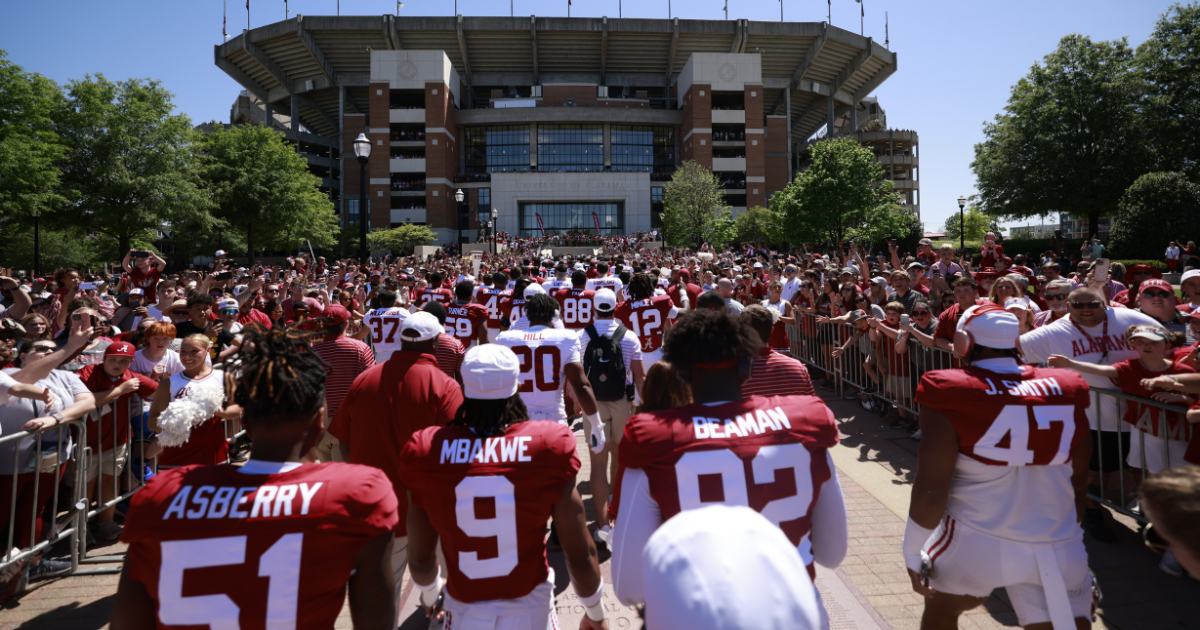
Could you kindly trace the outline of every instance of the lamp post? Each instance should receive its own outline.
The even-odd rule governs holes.
[[[492,247],[491,248],[491,252],[494,256],[495,253],[494,242],[493,223],[490,219],[487,223],[488,234],[490,238]]]
[[[959,255],[961,256],[965,255],[965,225],[964,210],[967,200],[965,196],[961,196],[958,198],[958,202],[960,209],[960,248]]]
[[[462,241],[462,231],[465,214],[464,202],[466,195],[462,189],[458,189],[454,195],[454,198],[458,204],[457,211],[458,218],[457,221],[457,233],[456,250],[461,247]],[[461,257],[461,252],[458,253]]]
[[[489,222],[489,226],[493,226],[491,231],[492,235],[492,253],[494,257],[497,254],[496,247],[496,230],[498,227],[498,210],[492,207],[491,212],[492,221]]]
[[[367,212],[367,185],[366,168],[371,152],[371,143],[364,133],[360,133],[353,143],[355,155],[360,165],[360,194],[358,216],[360,238],[359,249],[360,262],[365,263],[367,259],[367,225],[369,220]]]
[[[34,252],[33,269],[34,277],[40,277],[40,211],[33,211],[31,215],[34,221],[35,234],[34,235]]]

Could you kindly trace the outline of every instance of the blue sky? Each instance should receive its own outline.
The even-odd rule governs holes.
[[[891,49],[899,54],[899,70],[876,92],[892,127],[917,130],[920,135],[921,210],[927,230],[937,231],[957,208],[956,197],[974,192],[975,179],[970,170],[974,144],[982,140],[982,125],[1002,110],[1012,85],[1069,33],[1082,33],[1100,41],[1125,37],[1136,47],[1149,35],[1157,18],[1174,3],[1164,0],[1010,0],[1006,2],[866,0],[865,34],[883,42],[886,12],[889,16]],[[7,51],[12,61],[61,83],[99,72],[112,79],[149,78],[159,79],[175,95],[175,104],[196,122],[228,119],[229,108],[241,87],[213,65],[212,46],[221,42],[222,1],[218,0],[108,0],[104,1],[44,0],[37,2],[6,2],[0,22],[0,48]],[[729,0],[729,19],[778,20],[780,4],[774,0]],[[722,20],[725,0],[672,0],[674,17]],[[784,17],[789,21],[825,21],[828,3],[818,0],[784,0]],[[566,0],[513,0],[517,15],[566,15]],[[283,0],[251,0],[251,27],[285,19]],[[454,0],[406,0],[401,15],[453,15]],[[395,0],[341,0],[342,15],[395,13]],[[510,2],[502,0],[458,0],[458,12],[467,15],[508,15]],[[833,25],[857,32],[859,28],[859,5],[852,0],[832,0]],[[574,0],[571,16],[618,16],[618,0]],[[667,0],[626,0],[623,16],[667,18]],[[337,12],[337,0],[291,0],[291,14],[332,15]],[[244,0],[228,2],[228,31],[234,35],[247,24]]]

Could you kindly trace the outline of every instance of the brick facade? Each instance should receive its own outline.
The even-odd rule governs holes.
[[[371,129],[369,136],[372,142],[372,150],[368,175],[369,181],[390,181],[390,127],[389,120],[390,88],[388,82],[371,82],[369,86],[368,111],[368,123]],[[374,229],[391,227],[391,191],[390,184],[368,183],[370,202],[370,217],[369,228]]]
[[[784,189],[789,182],[789,172],[786,155],[788,147],[788,135],[786,127],[786,116],[768,116],[765,134],[765,183],[766,191],[776,192]]]
[[[765,143],[763,123],[763,87],[757,84],[749,84],[744,87],[746,176],[746,200],[747,208],[765,205],[766,191],[765,181],[755,181],[759,178],[765,178]]]

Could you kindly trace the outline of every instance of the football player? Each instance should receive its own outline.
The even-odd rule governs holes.
[[[526,421],[529,416],[518,392],[522,382],[521,362],[511,350],[499,343],[471,348],[461,369],[465,400],[449,426],[423,429],[414,435],[401,453],[401,470],[411,497],[407,520],[411,576],[428,614],[441,616],[445,628],[505,628],[558,629],[554,600],[554,573],[546,561],[546,522],[552,518],[566,557],[566,565],[585,614],[580,629],[607,629],[602,603],[604,583],[600,573],[596,548],[589,538],[584,507],[574,483],[580,466],[574,434],[559,423]],[[436,551],[440,541],[449,574],[442,577]],[[444,584],[443,612],[435,611]]]
[[[848,543],[847,514],[836,472],[828,451],[839,441],[832,412],[816,396],[742,397],[741,385],[748,379],[761,340],[745,322],[727,313],[702,309],[684,314],[664,339],[664,357],[692,388],[694,403],[683,407],[640,414],[628,419],[620,446],[619,513],[613,533],[612,575],[617,598],[628,606],[644,602],[643,547],[660,524],[680,512],[713,503],[748,506],[761,513],[781,529],[814,576],[813,561],[835,569],[844,558]],[[618,505],[611,505],[610,516],[616,517]]]
[[[432,272],[429,277],[429,286],[423,289],[418,297],[415,307],[419,309],[431,301],[434,301],[445,304],[452,301],[456,298],[449,288],[442,286],[443,277],[440,272]]]
[[[244,410],[243,424],[253,439],[250,460],[240,467],[225,464],[185,467],[161,472],[132,497],[121,540],[129,545],[113,608],[111,626],[117,630],[174,626],[241,627],[332,628],[343,606],[349,584],[349,603],[356,628],[395,629],[398,621],[392,599],[393,577],[390,565],[392,530],[398,519],[398,503],[388,478],[376,468],[342,463],[308,463],[325,429],[325,364],[301,340],[280,329],[263,332],[251,327],[247,333],[240,379],[235,390],[236,403]]]
[[[596,292],[586,288],[587,280],[585,272],[576,270],[571,277],[572,288],[563,288],[553,293],[553,297],[559,304],[562,320],[565,327],[574,330],[581,330],[592,323],[593,315],[593,300]]]
[[[609,274],[609,267],[607,263],[601,262],[596,265],[597,277],[587,281],[586,288],[594,291],[606,288],[612,290],[619,300],[624,300],[624,286],[620,278]]]
[[[497,272],[491,275],[492,287],[482,286],[476,293],[476,302],[483,305],[488,310],[487,329],[487,339],[492,343],[501,330],[501,320],[502,314],[499,308],[500,301],[510,293],[504,288],[508,280],[507,275],[501,272]]]
[[[483,344],[488,342],[487,323],[489,314],[487,308],[479,304],[474,304],[470,302],[474,289],[474,283],[468,279],[458,283],[455,288],[456,300],[453,304],[447,304],[447,318],[445,324],[447,334],[451,334],[463,344],[464,348],[469,348],[473,342]]]
[[[639,273],[631,279],[628,288],[630,299],[620,304],[617,309],[615,317],[636,334],[641,344],[642,362],[645,370],[662,358],[662,340],[664,332],[669,329],[678,315],[678,310],[666,294],[656,295],[654,282],[648,275]]]
[[[1090,628],[1093,597],[1080,521],[1084,511],[1091,446],[1086,411],[1090,403],[1088,385],[1074,371],[1023,366],[1017,362],[1018,319],[1000,307],[990,303],[967,309],[957,324],[953,350],[970,363],[965,369],[928,371],[922,378],[916,393],[923,436],[903,545],[904,558],[915,592],[926,597],[922,629],[957,627],[959,615],[982,604],[995,588],[1005,587],[1021,626],[1043,629]]]
[[[363,317],[363,327],[369,332],[369,336],[376,355],[376,363],[382,363],[388,360],[394,352],[400,349],[401,341],[398,335],[403,321],[409,314],[407,309],[397,306],[397,293],[389,289],[382,289],[377,297],[380,308],[369,311]]]

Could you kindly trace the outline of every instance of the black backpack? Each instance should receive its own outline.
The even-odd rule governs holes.
[[[626,369],[621,346],[621,341],[625,336],[627,329],[619,323],[610,337],[600,335],[593,323],[585,327],[589,339],[583,358],[583,367],[596,399],[602,401],[614,401],[626,399],[626,387],[625,383]]]

